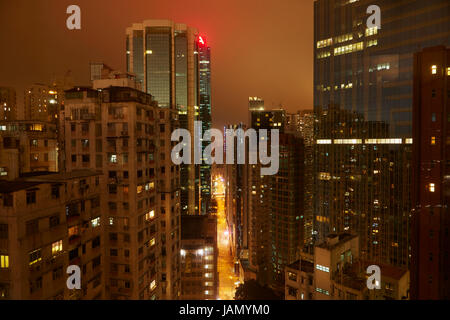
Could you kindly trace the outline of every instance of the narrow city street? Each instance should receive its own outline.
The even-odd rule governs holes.
[[[217,219],[218,223],[217,230],[219,255],[218,260],[219,286],[219,299],[224,300],[234,300],[235,289],[238,284],[238,278],[234,272],[234,258],[231,253],[231,245],[227,223],[225,208],[225,199],[224,195],[225,187],[225,183],[222,177],[216,177],[214,181],[215,189],[215,197],[217,201]]]

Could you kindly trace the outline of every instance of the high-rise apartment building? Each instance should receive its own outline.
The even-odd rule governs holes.
[[[15,89],[7,87],[0,87],[0,121],[6,121],[17,120],[18,118],[17,102]]]
[[[203,215],[199,216],[183,215],[181,221],[182,228],[181,237],[181,289],[182,287],[181,299],[188,300],[215,300],[218,296],[218,281],[217,262],[218,258],[217,235],[217,217],[212,215]]]
[[[414,99],[413,124],[414,142],[413,146],[412,195],[411,244],[412,248],[411,271],[411,299],[450,299],[450,240],[449,236],[450,222],[449,212],[450,196],[450,50],[444,46],[423,49],[415,55],[414,64]]]
[[[409,218],[411,206],[411,161],[413,86],[413,53],[422,47],[449,43],[450,3],[446,0],[418,1],[414,0],[398,1],[380,0],[375,3],[365,0],[356,1],[340,0],[317,0],[314,4],[315,11],[314,74],[314,110],[316,114],[315,191],[314,211],[316,215],[315,226],[318,241],[324,240],[328,233],[355,232],[360,236],[360,247],[362,259],[402,266],[409,266]],[[367,21],[370,15],[366,13],[369,6],[375,4],[381,9],[381,28],[368,27]]]
[[[298,134],[285,133],[286,125],[286,113],[283,109],[265,110],[260,106],[255,110],[249,110],[251,127],[259,133],[259,129],[270,130],[276,129],[280,131],[279,138],[279,170],[275,175],[261,176],[261,164],[248,164],[245,168],[245,176],[248,192],[243,214],[248,227],[248,269],[253,271],[260,283],[269,285],[276,289],[284,292],[284,267],[296,261],[304,244],[304,234],[305,214],[303,209],[304,205],[304,145],[303,140]],[[269,132],[269,144],[272,137]]]
[[[180,280],[179,258],[180,246],[179,167],[171,163],[170,152],[172,144],[170,140],[171,132],[178,127],[177,119],[178,115],[174,109],[158,107],[152,96],[134,88],[109,86],[99,90],[77,87],[66,91],[64,114],[60,114],[64,122],[66,171],[82,168],[91,168],[102,172],[107,182],[102,187],[102,206],[101,225],[103,230],[105,293],[107,299],[177,299],[180,293]]]
[[[70,173],[32,174],[8,181],[0,181],[0,299],[29,299],[33,300],[52,299],[102,299],[104,295],[104,263],[104,253],[101,246],[100,209],[100,173],[90,170],[77,170]],[[81,278],[81,290],[69,290],[66,285],[67,277],[66,269],[70,265],[80,266]]]
[[[234,164],[225,164],[225,179],[226,183],[225,194],[225,206],[228,226],[229,228],[230,239],[232,243],[232,251],[237,258],[242,258],[248,255],[248,230],[249,232],[248,210],[247,206],[248,202],[248,180],[247,182],[248,167],[248,163],[240,164],[237,163],[237,137],[234,137]],[[237,125],[229,125],[225,127],[224,134],[224,141],[226,141],[226,130],[244,130],[247,128],[242,124]],[[224,145],[225,151],[226,149],[226,145]]]
[[[197,130],[210,128],[211,122],[210,63],[210,50],[203,37],[199,36],[197,29],[191,27],[184,24],[178,24],[168,20],[147,20],[142,23],[134,24],[126,30],[126,57],[127,71],[135,74],[137,78],[142,84],[142,89],[147,93],[153,95],[159,107],[177,110],[179,114],[180,128],[187,129],[194,136],[194,121],[198,120],[203,122],[202,128],[197,128]],[[210,197],[210,166],[189,164],[182,164],[181,169],[181,206],[182,214],[193,214],[206,213],[208,201]],[[204,207],[201,203],[201,195],[205,196]],[[191,144],[191,154],[194,154],[195,145]],[[202,145],[203,150],[206,145]]]
[[[292,114],[286,114],[286,132],[297,134],[304,140],[304,173],[303,177],[304,193],[304,245],[310,248],[313,243],[313,231],[314,222],[313,201],[314,179],[314,128],[315,118],[313,110],[305,110]],[[305,248],[306,251],[309,250]]]
[[[279,136],[279,170],[276,174],[262,178],[262,182],[267,189],[262,205],[263,207],[267,206],[270,222],[270,233],[271,238],[269,247],[270,253],[270,268],[272,275],[271,284],[272,282],[274,287],[279,287],[284,293],[284,267],[293,263],[299,258],[300,251],[304,245],[304,229],[305,223],[304,200],[304,146],[303,139],[295,135],[286,133]]]

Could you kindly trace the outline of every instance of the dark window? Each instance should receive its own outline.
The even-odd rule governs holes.
[[[12,207],[13,205],[13,194],[9,194],[11,193],[7,194],[3,194],[3,206],[8,207]]]
[[[71,260],[78,257],[78,248],[76,248],[72,250],[69,253],[69,260]]]
[[[92,248],[95,248],[100,246],[100,236],[97,237],[92,240]]]
[[[109,239],[112,241],[117,241],[118,237],[117,238],[117,233],[109,233]]]
[[[60,223],[60,219],[58,215],[54,215],[56,216],[53,216],[49,218],[49,222],[50,228],[53,228],[59,225]]]
[[[27,191],[26,196],[26,198],[27,204],[31,204],[36,203],[36,192],[34,191]]]
[[[26,222],[26,234],[29,235],[35,234],[39,232],[39,228],[38,219],[36,219]]]
[[[0,224],[0,239],[8,239],[8,224]]]
[[[59,185],[52,185],[51,192],[52,199],[53,198],[58,199],[60,196],[60,190]]]
[[[92,263],[92,267],[95,268],[99,266],[101,262],[101,258],[99,255],[98,257],[94,258]]]

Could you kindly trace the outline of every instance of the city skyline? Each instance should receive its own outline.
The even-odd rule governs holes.
[[[125,51],[125,28],[138,21],[149,19],[168,19],[182,22],[197,28],[213,51],[213,71],[211,75],[213,116],[213,127],[221,128],[228,123],[237,123],[247,120],[247,108],[246,103],[248,96],[264,96],[267,105],[284,106],[291,112],[312,108],[313,92],[310,85],[313,75],[312,61],[313,53],[313,0],[286,0],[281,4],[268,0],[210,2],[199,0],[191,1],[189,5],[181,0],[164,3],[153,1],[136,1],[129,7],[126,2],[88,1],[77,1],[82,13],[81,30],[68,31],[65,24],[68,15],[64,12],[68,4],[56,1],[35,2],[18,1],[0,3],[0,18],[7,26],[0,31],[0,41],[8,44],[8,49],[0,53],[0,67],[9,84],[17,90],[18,103],[22,102],[24,89],[35,83],[50,83],[53,77],[62,77],[71,69],[75,85],[89,85],[89,71],[88,66],[91,61],[103,61],[117,70],[126,71],[125,56],[116,53]],[[303,18],[298,20],[296,12],[310,12]],[[12,34],[27,41],[13,41]],[[262,71],[265,77],[254,76]],[[8,85],[1,78],[0,86]],[[58,43],[58,50],[51,49]],[[32,51],[34,59],[29,59]],[[18,21],[22,21],[19,29]]]
[[[137,1],[64,4],[51,0],[35,5],[20,1],[0,5],[0,21],[6,22],[0,33],[2,44],[0,86],[0,300],[450,300],[450,0],[307,0],[220,2],[197,0],[162,3]],[[313,6],[312,20],[305,18]],[[10,21],[20,14],[22,21]]]

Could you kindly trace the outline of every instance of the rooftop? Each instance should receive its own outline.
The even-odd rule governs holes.
[[[317,246],[317,247],[330,250],[335,248],[340,245],[353,239],[357,237],[357,235],[353,235],[348,233],[343,233],[339,234],[330,234],[328,235],[326,240]]]
[[[313,273],[314,271],[314,264],[313,262],[302,259],[300,259],[298,260],[287,266],[287,267],[295,270],[302,271],[308,273]]]
[[[0,193],[10,193],[19,191],[29,189],[38,185],[42,184],[44,182],[37,182],[25,181],[15,180],[13,181],[0,181]]]
[[[41,184],[63,182],[67,180],[88,177],[102,174],[96,171],[92,170],[85,169],[87,170],[75,170],[71,172],[60,173],[46,172],[33,172],[24,174],[19,178],[11,181],[5,180],[0,180],[0,193],[9,193],[16,192],[22,190],[26,190],[37,186]]]

